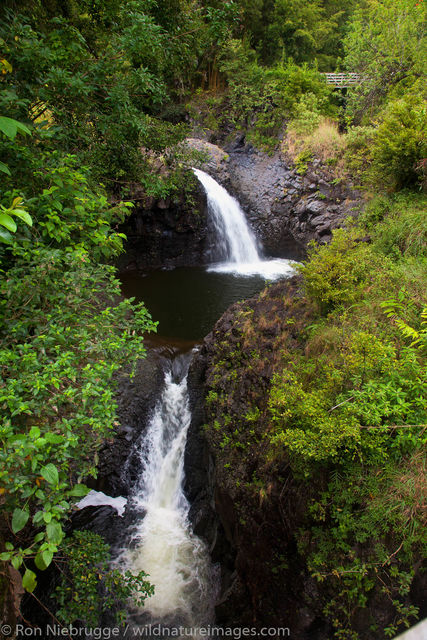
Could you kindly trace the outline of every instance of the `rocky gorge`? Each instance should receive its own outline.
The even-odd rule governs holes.
[[[307,556],[313,524],[309,507],[327,490],[329,469],[320,469],[311,485],[294,473],[287,454],[278,461],[266,458],[269,423],[269,398],[274,381],[286,362],[307,349],[307,328],[316,318],[315,305],[305,297],[301,277],[269,285],[257,296],[232,305],[221,317],[196,351],[187,377],[191,417],[184,457],[185,494],[190,504],[189,517],[194,534],[205,543],[220,580],[215,613],[216,623],[227,627],[270,626],[289,628],[296,640],[330,640],[334,632],[334,624],[324,612],[333,593],[329,583],[318,582],[308,567]],[[360,194],[349,185],[333,183],[333,174],[316,160],[301,177],[278,151],[273,157],[245,145],[243,139],[236,140],[229,153],[205,141],[191,139],[187,143],[208,157],[203,168],[242,201],[247,216],[267,255],[297,258],[304,254],[310,239],[327,245],[333,229],[341,226],[346,216],[355,215],[363,204]],[[124,227],[128,237],[128,249],[119,266],[123,271],[164,267],[168,268],[209,263],[208,241],[210,234],[205,193],[197,186],[192,200],[141,201]],[[118,432],[100,450],[97,480],[90,485],[112,497],[129,497],[141,473],[140,444],[155,409],[163,383],[164,373],[181,350],[174,344],[151,343],[147,359],[140,361],[133,381],[120,375],[118,397],[120,426]],[[110,506],[88,507],[74,514],[72,526],[100,532],[115,550],[123,544],[123,530],[132,528],[136,515],[131,505],[122,519]],[[356,609],[350,623],[361,639],[371,640],[371,624],[390,624],[394,614],[387,595],[377,588],[371,594],[363,615]],[[421,573],[417,573],[405,602],[421,604],[425,582]]]
[[[305,172],[300,174],[288,156],[279,150],[271,154],[260,151],[245,142],[244,134],[239,134],[224,149],[205,140],[194,138],[187,138],[188,147],[204,154],[206,159],[202,167],[238,199],[266,255],[276,257],[300,258],[311,240],[326,244],[330,240],[333,229],[339,227],[348,216],[356,216],[363,206],[363,195],[347,180],[337,180],[333,170],[316,158],[309,163]],[[128,238],[126,252],[118,264],[121,269],[202,264],[209,260],[207,249],[209,232],[206,214],[206,200],[199,184],[194,183],[190,200],[179,196],[158,200],[142,197],[136,185],[132,190],[132,198],[135,202],[135,209],[123,228]]]

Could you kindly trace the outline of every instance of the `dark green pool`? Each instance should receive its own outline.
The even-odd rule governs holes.
[[[265,279],[259,275],[245,276],[207,271],[205,267],[182,267],[169,270],[156,270],[145,273],[126,273],[121,275],[123,295],[135,297],[139,301],[144,301],[154,320],[158,321],[158,336],[173,340],[181,340],[198,341],[208,334],[217,320],[232,303],[251,297],[260,291],[267,283]]]

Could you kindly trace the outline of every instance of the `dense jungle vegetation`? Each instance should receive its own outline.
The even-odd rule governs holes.
[[[312,247],[302,268],[304,302],[310,309],[300,335],[300,349],[286,350],[286,327],[276,347],[280,353],[264,404],[249,406],[244,416],[227,418],[228,399],[221,394],[225,366],[218,355],[218,377],[211,384],[212,437],[226,471],[247,446],[257,451],[259,471],[246,490],[264,492],[275,467],[288,455],[295,472],[307,483],[325,472],[329,480],[310,506],[311,519],[298,539],[310,570],[320,581],[329,581],[332,595],[324,610],[335,626],[337,639],[358,638],[351,626],[354,610],[363,607],[378,581],[396,608],[396,622],[372,637],[391,637],[418,613],[405,600],[426,542],[422,507],[425,465],[427,312],[426,133],[425,35],[426,9],[424,0],[164,0],[3,0],[0,12],[0,288],[1,439],[0,498],[3,515],[0,527],[0,599],[7,600],[10,564],[21,573],[23,588],[34,593],[38,572],[68,557],[68,572],[88,574],[88,580],[62,584],[57,593],[57,619],[66,624],[79,617],[93,624],[101,608],[123,600],[139,586],[142,600],[152,590],[142,574],[121,576],[108,568],[108,549],[89,536],[85,541],[64,538],[64,526],[73,502],[87,491],[83,481],[96,473],[97,449],[116,427],[115,373],[144,355],[142,334],[156,327],[143,305],[121,299],[113,265],[125,239],[118,226],[132,210],[132,184],[139,183],[149,197],[173,197],[194,185],[189,167],[198,160],[184,145],[194,120],[209,130],[246,133],[247,140],[269,153],[281,148],[302,173],[315,156],[336,170],[336,180],[353,179],[372,199],[361,219],[336,232],[330,246]],[[336,70],[359,72],[365,80],[343,96],[328,86],[320,72]],[[242,340],[255,345],[258,328],[245,319]],[[231,397],[239,368],[238,353],[227,374]],[[107,581],[109,600],[100,603],[95,593],[100,579]]]

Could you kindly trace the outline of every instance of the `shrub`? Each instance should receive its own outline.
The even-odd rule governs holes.
[[[375,139],[376,131],[375,126],[354,126],[349,128],[344,137],[345,143],[345,154],[344,156],[346,168],[351,175],[363,180],[363,176],[365,172],[369,167],[372,161],[372,147]]]
[[[0,398],[2,413],[0,436],[2,440],[0,481],[4,510],[12,525],[6,554],[1,554],[0,559],[11,560],[15,567],[25,566],[24,587],[31,592],[35,586],[35,575],[24,562],[29,558],[35,558],[38,569],[46,569],[63,538],[63,522],[75,496],[84,495],[86,488],[79,483],[82,478],[96,474],[96,457],[98,448],[117,424],[113,377],[116,371],[125,364],[133,363],[145,353],[141,335],[152,323],[143,305],[132,305],[132,301],[119,299],[120,289],[111,267],[93,264],[82,249],[63,251],[41,247],[31,250],[20,249],[21,256],[2,282],[0,311],[2,318],[0,360],[2,379]]]
[[[425,103],[421,96],[408,95],[402,98],[390,102],[382,113],[381,120],[374,141],[372,156],[372,166],[370,174],[371,181],[377,185],[383,183],[391,189],[396,190],[417,185],[419,181],[419,172],[418,167],[423,158],[427,156],[427,111]]]
[[[154,593],[154,588],[145,580],[146,574],[141,571],[137,576],[128,571],[123,574],[109,566],[110,556],[110,548],[99,535],[88,531],[76,531],[64,541],[62,558],[58,562],[61,572],[61,581],[55,591],[55,598],[60,607],[56,614],[59,620],[65,624],[78,621],[84,621],[86,625],[95,626],[99,624],[99,618],[102,613],[111,611],[117,622],[122,622],[126,619],[125,602],[132,596],[135,604],[142,606],[146,598]],[[104,592],[104,598],[100,597],[101,588]]]
[[[305,465],[312,461],[340,460],[341,465],[356,455],[367,464],[377,464],[396,452],[407,453],[427,440],[422,434],[422,426],[427,418],[427,410],[422,398],[427,381],[422,358],[416,344],[409,344],[402,348],[399,343],[401,331],[396,331],[393,339],[381,338],[364,331],[350,330],[347,335],[343,332],[336,355],[326,352],[314,360],[294,358],[293,371],[286,370],[276,377],[271,390],[269,407],[274,430],[271,442],[274,447],[285,446]],[[407,424],[421,427],[392,429],[394,425]]]
[[[298,135],[310,135],[319,126],[321,118],[321,112],[318,97],[314,94],[310,92],[301,97],[295,109],[296,114],[289,124],[288,127],[288,131]]]
[[[269,149],[278,145],[278,134],[284,126],[286,119],[292,116],[296,117],[300,110],[309,110],[315,104],[319,114],[332,115],[336,112],[332,98],[332,92],[317,70],[311,69],[306,65],[298,66],[291,62],[268,69],[261,68],[255,60],[254,52],[241,43],[234,41],[223,52],[220,67],[221,71],[226,75],[229,86],[229,104],[232,118],[237,126],[249,129],[249,137],[256,145]]]
[[[410,197],[402,192],[395,197],[392,209],[388,216],[377,226],[374,248],[384,254],[399,258],[411,256],[421,259],[427,259],[427,217],[425,207],[425,197]]]
[[[306,293],[317,305],[322,314],[326,314],[337,306],[344,304],[350,304],[359,297],[361,290],[372,276],[379,261],[369,246],[364,243],[359,243],[360,232],[354,229],[350,230],[337,229],[334,233],[331,243],[327,246],[322,247],[312,244],[309,250],[309,260],[297,268],[304,277],[304,285]]]

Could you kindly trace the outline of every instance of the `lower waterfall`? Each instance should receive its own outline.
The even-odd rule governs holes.
[[[140,446],[141,468],[140,482],[134,490],[132,498],[133,507],[140,516],[132,533],[129,548],[122,552],[116,563],[124,570],[129,569],[136,573],[142,570],[148,574],[148,579],[155,587],[155,593],[145,601],[145,606],[138,611],[131,611],[130,619],[137,625],[151,623],[176,626],[194,627],[206,625],[212,621],[215,596],[215,579],[206,545],[194,534],[188,517],[190,505],[183,491],[184,471],[184,456],[187,434],[191,420],[187,384],[187,372],[192,353],[176,357],[165,376],[164,387]]]

